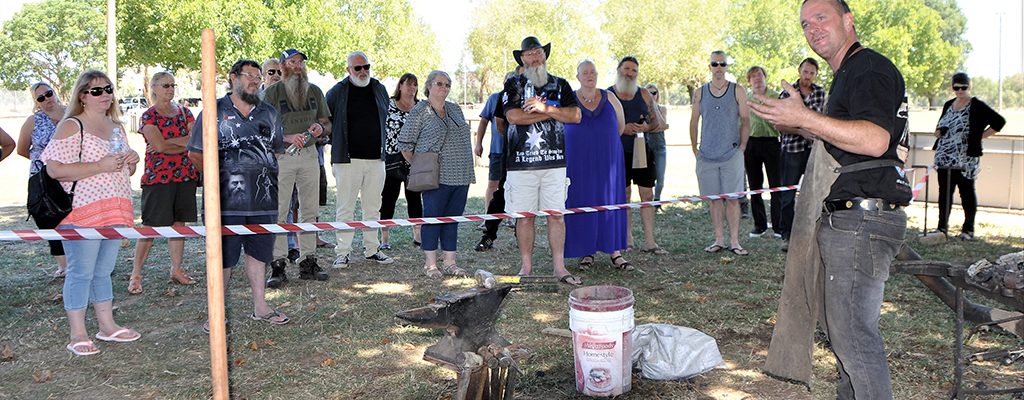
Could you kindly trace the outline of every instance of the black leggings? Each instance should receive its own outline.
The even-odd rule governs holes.
[[[382,201],[380,211],[380,219],[390,219],[394,218],[395,209],[400,190],[404,183],[404,181],[386,177],[382,193]],[[423,210],[421,196],[420,192],[411,191],[406,187],[404,191],[407,202],[408,218],[421,218],[423,215]]]
[[[958,188],[961,201],[961,205],[964,210],[965,218],[961,230],[963,232],[974,234],[974,227],[975,217],[977,210],[977,198],[975,188],[975,181],[964,176],[961,170],[954,170],[941,167],[937,169],[937,175],[939,191],[939,218],[938,229],[944,232],[948,232],[948,220],[951,212],[952,200],[952,193],[954,188]]]

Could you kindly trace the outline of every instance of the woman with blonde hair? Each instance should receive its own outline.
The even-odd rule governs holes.
[[[195,198],[199,176],[185,150],[195,119],[190,109],[174,101],[176,85],[174,76],[168,72],[158,72],[149,80],[153,105],[140,116],[139,133],[143,135],[147,144],[143,174],[141,180],[142,194],[141,201],[142,226],[184,226],[186,222],[196,222],[198,212]],[[170,282],[183,285],[191,285],[197,282],[184,271],[182,264],[185,238],[168,238],[168,248],[171,261]],[[153,244],[153,239],[139,239],[136,243],[128,290],[129,294],[142,293],[142,270]]]
[[[31,161],[30,168],[30,177],[39,172],[38,167],[35,162],[53,137],[57,124],[64,116],[65,108],[51,86],[44,82],[37,82],[30,86],[29,91],[34,103],[32,115],[27,118],[21,129],[17,145],[17,153]],[[66,271],[67,263],[61,241],[53,240],[49,242],[50,254],[56,259],[57,269],[51,274],[55,277],[63,277]],[[60,221],[35,215],[34,219],[38,228],[43,229],[54,229]],[[34,187],[28,187],[31,192]]]
[[[46,163],[47,172],[68,191],[74,193],[71,213],[60,222],[58,228],[64,229],[121,226],[133,226],[133,210],[129,178],[133,173],[140,156],[130,149],[119,130],[123,129],[112,82],[103,72],[88,69],[79,76],[71,93],[71,102],[63,120],[56,126],[56,134],[38,158]],[[63,244],[67,257],[68,267],[63,289],[63,299],[70,330],[70,342],[66,347],[69,352],[80,356],[96,354],[101,350],[89,338],[85,321],[87,305],[91,302],[100,330],[95,336],[98,340],[110,342],[129,342],[137,340],[142,336],[137,332],[119,325],[114,321],[112,310],[113,294],[111,276],[116,263],[120,241],[115,239],[97,240],[65,240]]]

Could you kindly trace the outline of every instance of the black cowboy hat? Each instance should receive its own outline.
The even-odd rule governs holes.
[[[528,36],[521,41],[521,50],[513,50],[513,56],[519,66],[523,66],[524,64],[521,58],[522,52],[538,48],[543,48],[545,55],[545,59],[549,58],[550,52],[551,44],[541,45],[540,40],[533,36]]]

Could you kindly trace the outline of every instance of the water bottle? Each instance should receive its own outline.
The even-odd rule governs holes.
[[[524,102],[528,99],[532,98],[536,96],[536,93],[535,88],[532,81],[528,79],[527,78],[526,84],[524,88],[524,99],[523,97]]]
[[[308,131],[308,130],[302,133],[303,137],[303,146],[299,147],[292,143],[286,150],[286,154],[293,156],[297,155],[301,149],[309,145],[314,138],[311,132]]]
[[[128,150],[126,139],[120,128],[115,127],[112,132],[109,143],[109,154],[119,156],[126,154]]]

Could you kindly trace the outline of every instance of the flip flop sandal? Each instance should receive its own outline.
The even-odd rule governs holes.
[[[724,249],[725,249],[725,247],[721,245],[717,244],[712,244],[705,248],[704,249],[705,252],[710,253],[716,253]]]
[[[58,270],[55,271],[50,275],[54,278],[62,278],[66,276],[67,271],[58,269]]]
[[[648,249],[642,249],[642,252],[657,255],[666,255],[670,253],[666,250],[660,247],[656,247],[658,246]]]
[[[180,270],[177,272],[171,272],[170,279],[171,283],[174,283],[180,285],[193,285],[197,283],[194,279],[187,274],[184,270]]]
[[[582,280],[578,277],[571,274],[566,274],[559,278],[559,282],[565,284],[573,286],[582,286]]]
[[[741,256],[747,256],[751,253],[745,249],[740,247],[732,247],[728,250],[735,254]]]
[[[436,266],[433,266],[429,267],[425,267],[424,270],[424,274],[429,278],[434,279],[438,279],[442,277],[443,275],[441,271],[436,268]]]
[[[272,325],[280,325],[287,324],[290,320],[287,316],[281,313],[276,310],[272,310],[271,312],[267,314],[262,316],[258,316],[254,313],[250,314],[251,319],[258,321],[264,321]],[[274,319],[279,317],[283,317],[283,320],[276,320]]]
[[[465,276],[467,275],[466,271],[462,269],[455,264],[450,265],[443,266],[443,271],[445,275],[454,276]]]
[[[620,255],[615,257],[611,257],[611,260],[615,268],[625,271],[632,271],[636,268],[629,262],[624,259],[622,255]],[[615,262],[618,260],[624,261],[620,263]]]
[[[141,283],[141,276],[137,277],[135,276],[131,276],[129,282],[127,292],[133,295],[143,293],[143,289]]]
[[[88,340],[86,341],[76,342],[70,343],[66,345],[66,349],[73,354],[77,356],[85,356],[97,354],[101,351],[97,348],[96,348],[93,342]],[[92,348],[92,350],[79,351],[78,349],[83,347],[88,348]]]
[[[125,338],[120,335],[127,333],[131,333],[133,331],[128,328],[123,328],[116,331],[110,335],[105,335],[101,332],[99,332],[94,336],[99,340],[109,342],[114,342],[123,343],[132,342],[137,340],[141,338],[141,334],[137,334],[137,336]]]
[[[593,265],[595,260],[593,256],[588,255],[581,258],[578,264],[578,269],[582,271],[589,270]]]

